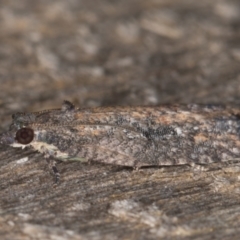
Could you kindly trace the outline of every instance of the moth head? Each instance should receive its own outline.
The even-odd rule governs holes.
[[[0,143],[6,145],[10,145],[12,146],[19,147],[30,144],[33,141],[34,137],[34,130],[31,128],[27,127],[23,127],[16,130],[11,130],[4,133],[0,135]]]
[[[28,123],[32,121],[31,117],[33,117],[29,114],[19,113],[12,115],[13,120],[12,124],[10,126],[8,131],[4,133],[0,134],[0,144],[9,145],[16,147],[22,147],[32,142],[34,138],[34,131],[32,128],[28,127]]]
[[[62,125],[72,121],[74,118],[74,114],[75,108],[72,103],[68,101],[64,101],[61,108],[59,109],[46,110],[38,112],[30,113],[19,112],[12,115],[12,123],[9,128],[7,132],[0,134],[0,144],[10,145],[14,147],[23,147],[36,141],[39,131],[34,126],[41,126],[43,130],[46,126],[46,128],[50,125],[54,126]]]

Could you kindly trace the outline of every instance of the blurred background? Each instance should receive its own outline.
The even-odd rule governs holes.
[[[64,99],[72,101],[78,106],[91,107],[107,105],[154,105],[162,103],[209,103],[240,104],[240,79],[240,2],[236,0],[204,0],[200,1],[190,0],[120,0],[116,1],[108,0],[43,0],[39,1],[25,0],[18,1],[12,0],[0,0],[0,114],[3,128],[8,124],[5,117],[16,111],[34,111],[47,108],[59,107]]]

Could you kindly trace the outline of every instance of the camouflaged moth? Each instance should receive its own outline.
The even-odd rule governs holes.
[[[52,169],[58,181],[58,172],[56,167],[50,159],[84,161],[90,160],[110,164],[139,168],[143,166],[156,166],[189,164],[193,163],[202,164],[232,160],[240,157],[240,113],[238,109],[212,105],[198,105],[194,104],[182,105],[170,105],[147,107],[101,107],[89,109],[75,108],[71,102],[64,101],[61,109],[55,109],[31,113],[17,113],[13,115],[13,121],[8,131],[0,135],[0,143],[16,147],[23,147],[30,146],[44,154],[45,158],[52,164]]]

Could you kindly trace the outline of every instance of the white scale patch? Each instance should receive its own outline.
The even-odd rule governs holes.
[[[37,150],[42,153],[46,153],[50,155],[63,160],[64,159],[68,158],[70,156],[66,153],[62,153],[64,152],[59,151],[57,147],[51,144],[48,144],[43,142],[39,142],[33,141],[35,142],[31,142],[30,145],[36,150]]]
[[[178,128],[175,128],[176,133],[177,131],[177,135],[181,135],[182,133],[182,132],[181,128],[177,127]]]

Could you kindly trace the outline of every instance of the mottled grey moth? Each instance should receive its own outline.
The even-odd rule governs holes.
[[[52,164],[52,168],[58,180],[58,171],[50,159],[85,161],[90,160],[110,164],[139,168],[143,166],[156,166],[189,164],[193,163],[202,164],[232,160],[240,157],[240,113],[238,109],[223,106],[190,104],[186,105],[169,105],[146,107],[101,107],[89,109],[82,108],[75,108],[71,102],[64,101],[61,109],[55,109],[31,113],[17,113],[13,115],[13,121],[8,131],[0,135],[0,143],[16,147],[23,147],[30,146],[44,154],[45,158]]]

